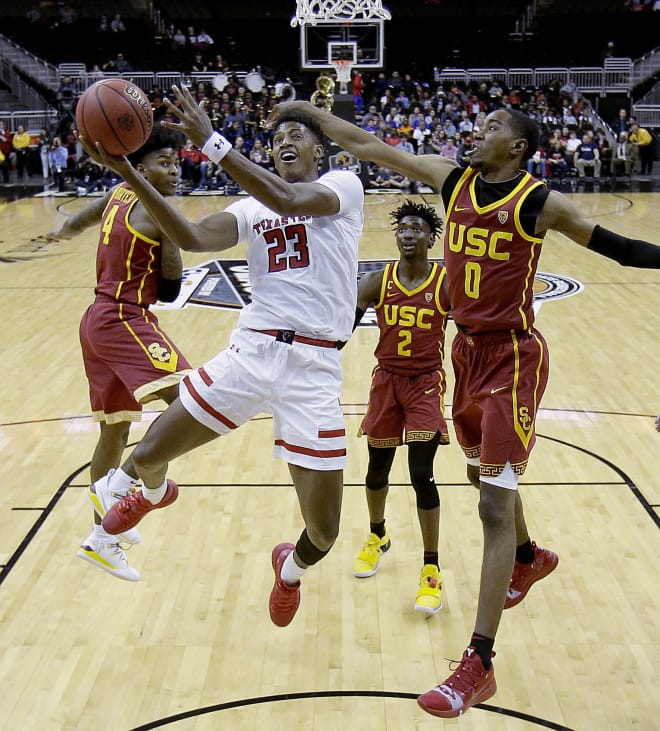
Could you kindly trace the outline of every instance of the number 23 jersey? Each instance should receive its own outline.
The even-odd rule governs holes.
[[[339,197],[340,209],[337,214],[321,216],[301,215],[279,215],[251,197],[232,204],[225,209],[237,218],[239,239],[249,242],[247,255],[251,302],[239,315],[238,326],[254,329],[284,329],[326,340],[348,340],[351,334],[357,298],[358,243],[363,229],[363,213],[364,193],[359,177],[348,171],[330,171],[315,181],[331,189]]]

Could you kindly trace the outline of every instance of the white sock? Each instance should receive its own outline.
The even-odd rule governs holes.
[[[133,478],[127,473],[120,468],[119,468],[111,472],[108,480],[108,484],[112,489],[114,491],[120,494],[125,494],[138,483],[138,480]]]
[[[145,484],[142,487],[142,493],[145,499],[154,505],[158,503],[162,500],[166,493],[167,489],[167,480],[164,480],[161,486],[157,488],[153,489],[147,488]]]
[[[296,585],[306,573],[308,569],[306,568],[302,568],[294,561],[294,551],[291,551],[283,563],[281,571],[281,577],[284,582],[290,585]]]

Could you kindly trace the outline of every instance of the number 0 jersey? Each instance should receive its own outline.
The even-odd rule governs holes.
[[[446,274],[445,268],[434,262],[425,281],[413,290],[408,290],[399,280],[397,274],[399,262],[388,263],[383,273],[380,296],[375,306],[380,334],[379,341],[374,353],[382,369],[402,376],[412,376],[433,371],[442,371],[442,366],[448,306],[447,298],[442,285]]]
[[[457,182],[447,206],[444,247],[445,263],[447,269],[453,318],[466,334],[474,334],[499,330],[528,330],[534,322],[533,301],[533,286],[543,239],[525,233],[520,218],[521,209],[531,192],[544,185],[526,172],[507,195],[484,206],[478,204],[476,187],[480,172],[468,167]],[[481,180],[481,185],[490,185]]]

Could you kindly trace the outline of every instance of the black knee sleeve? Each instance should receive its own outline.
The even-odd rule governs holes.
[[[416,504],[419,509],[430,510],[439,507],[440,503],[439,494],[433,475],[433,461],[438,443],[438,435],[429,442],[414,442],[409,444],[409,452],[408,457],[411,482],[416,494]]]
[[[296,545],[296,551],[299,557],[307,566],[311,566],[319,562],[330,550],[322,551],[315,546],[310,540],[306,528],[302,533]]]
[[[395,454],[396,448],[378,448],[368,445],[369,459],[369,464],[365,482],[367,489],[377,491],[387,487],[389,474]]]

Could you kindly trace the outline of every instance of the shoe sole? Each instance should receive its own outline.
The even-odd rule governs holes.
[[[360,578],[366,578],[374,575],[378,570],[381,561],[383,556],[391,547],[391,539],[385,546],[381,548],[381,555],[377,563],[373,569],[366,571],[362,571],[358,572],[354,571],[352,572],[355,577]]]
[[[443,607],[442,601],[436,609],[432,608],[421,605],[415,603],[414,610],[418,612],[423,614],[430,615],[437,614]]]
[[[469,705],[465,706],[460,709],[444,711],[437,710],[430,707],[426,707],[421,701],[421,695],[417,700],[418,705],[427,713],[436,717],[445,718],[456,718],[464,714],[471,708],[489,699],[495,695],[497,691],[497,685],[493,676],[492,683],[485,687],[479,697],[473,700]]]
[[[141,575],[134,569],[131,570],[135,572],[134,576],[128,576],[122,575],[121,571],[118,571],[109,566],[104,565],[92,555],[81,549],[78,550],[76,556],[101,569],[113,576],[119,579],[132,582],[136,582],[141,580]]]
[[[520,595],[512,600],[505,599],[504,609],[512,608],[520,603],[524,600],[532,586],[537,582],[545,578],[557,568],[559,561],[558,555],[553,565],[544,573],[537,576],[526,588]]]
[[[91,486],[89,486],[86,491],[86,498],[93,508],[96,515],[102,520],[106,513],[104,510],[100,500],[98,494],[92,491]],[[121,539],[132,545],[136,545],[141,543],[141,537],[139,532],[136,528],[132,528],[133,533],[124,533],[118,534]]]

